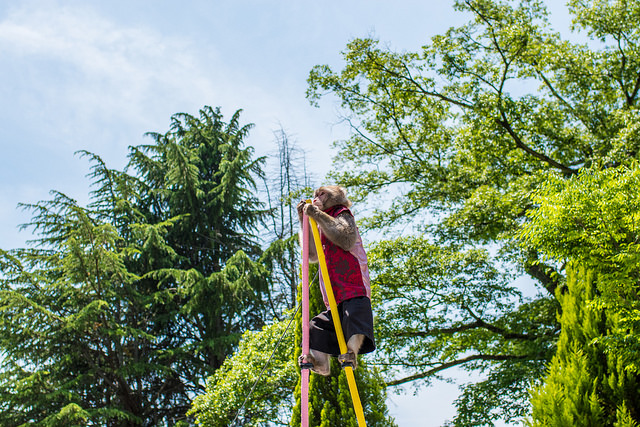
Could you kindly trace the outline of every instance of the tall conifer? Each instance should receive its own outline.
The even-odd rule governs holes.
[[[90,176],[94,188],[90,205],[85,208],[63,194],[55,192],[52,200],[25,206],[33,212],[31,224],[37,238],[31,249],[0,251],[0,303],[0,352],[3,356],[0,378],[0,419],[8,425],[33,424],[60,425],[174,425],[184,422],[193,397],[204,389],[204,382],[233,350],[244,330],[262,327],[267,272],[257,260],[261,252],[255,229],[264,212],[255,194],[255,178],[261,175],[262,158],[254,159],[252,148],[243,146],[250,127],[240,125],[240,110],[225,123],[219,109],[204,107],[197,118],[187,114],[174,115],[169,133],[152,135],[154,144],[131,148],[130,162],[126,171],[110,170],[98,156],[82,151],[94,162]]]
[[[548,374],[543,383],[532,391],[532,418],[529,425],[542,427],[569,426],[607,426],[628,427],[637,426],[640,419],[640,398],[638,394],[640,383],[638,373],[628,369],[621,354],[605,351],[599,340],[606,336],[609,330],[616,327],[617,318],[611,311],[607,312],[593,303],[597,290],[596,284],[598,279],[594,273],[578,266],[568,268],[567,288],[557,294],[562,307],[560,318],[562,329],[559,338],[557,352],[550,363]]]

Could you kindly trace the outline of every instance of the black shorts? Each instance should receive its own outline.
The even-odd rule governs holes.
[[[373,319],[371,303],[368,297],[363,296],[349,299],[340,303],[337,307],[346,343],[350,337],[356,334],[363,334],[365,338],[359,353],[368,353],[375,350],[375,345],[373,331]],[[310,322],[310,348],[319,351],[336,356],[341,354],[333,322],[331,310],[327,310],[314,317]]]

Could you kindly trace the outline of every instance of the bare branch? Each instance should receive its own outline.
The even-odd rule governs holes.
[[[386,382],[386,386],[395,386],[400,385],[417,380],[425,378],[452,367],[462,365],[466,363],[478,360],[491,361],[523,360],[528,359],[532,359],[532,357],[528,355],[491,355],[477,354],[475,355],[471,355],[464,358],[458,359],[443,363],[440,365],[421,373],[398,379]]]

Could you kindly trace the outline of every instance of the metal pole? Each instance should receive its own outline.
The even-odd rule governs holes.
[[[309,354],[309,262],[309,222],[306,213],[303,217],[302,260],[302,354],[305,355]],[[301,369],[301,423],[302,427],[308,427],[309,405],[309,377],[310,373],[309,369]]]

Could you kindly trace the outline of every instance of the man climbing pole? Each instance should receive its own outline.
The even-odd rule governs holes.
[[[330,375],[330,356],[337,356],[342,365],[357,368],[357,354],[375,351],[375,344],[373,332],[373,318],[370,299],[371,294],[366,254],[353,215],[349,209],[351,202],[347,199],[345,189],[338,186],[324,186],[315,190],[312,204],[302,201],[297,205],[301,226],[305,214],[316,222],[320,230],[320,239],[331,285],[337,306],[337,311],[346,342],[347,353],[341,352],[332,313],[321,274],[321,288],[327,310],[319,314],[310,321],[310,352],[300,356],[299,362],[302,367],[309,367],[313,372],[323,375]],[[318,262],[318,254],[314,244],[309,244],[309,261]],[[307,236],[309,242],[313,242],[313,233]]]

